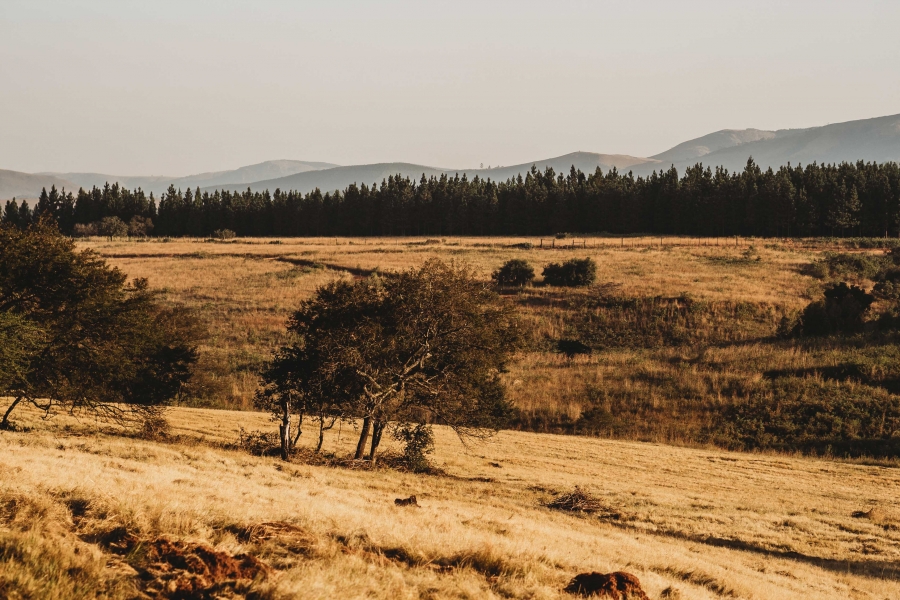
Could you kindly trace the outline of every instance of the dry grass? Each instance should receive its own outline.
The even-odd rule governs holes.
[[[540,269],[544,264],[572,256],[590,256],[598,262],[598,281],[615,284],[621,294],[640,296],[675,296],[685,293],[700,299],[742,301],[777,305],[788,311],[800,308],[818,284],[797,272],[814,255],[814,251],[786,246],[767,250],[757,241],[759,261],[742,258],[751,240],[740,240],[737,246],[698,245],[698,240],[666,238],[634,238],[599,238],[586,240],[587,248],[581,248],[581,240],[555,240],[556,248],[539,248],[540,240],[528,238],[377,238],[371,239],[293,238],[289,239],[244,239],[223,243],[194,239],[135,241],[108,241],[96,239],[79,242],[80,247],[92,248],[133,277],[148,277],[154,287],[163,288],[170,299],[198,309],[210,324],[212,339],[203,349],[202,381],[208,401],[215,405],[248,409],[257,383],[254,371],[283,340],[284,324],[301,299],[309,296],[316,287],[336,277],[359,276],[375,270],[400,269],[421,265],[429,257],[463,260],[473,265],[485,279],[507,259],[524,258]],[[521,369],[541,369],[537,376],[562,385],[541,386],[540,410],[554,415],[580,411],[583,402],[569,400],[584,391],[573,387],[580,379],[573,369],[556,369],[556,356],[543,351],[527,356]],[[565,334],[565,323],[558,308],[560,292],[537,287],[519,302],[536,339],[555,339]],[[535,405],[534,394],[520,394],[513,389],[513,400],[526,411]]]
[[[31,433],[0,432],[0,596],[44,598],[135,597],[134,556],[116,556],[101,543],[117,526],[142,539],[166,538],[208,544],[227,554],[251,553],[277,570],[277,575],[253,586],[252,592],[263,598],[557,598],[570,577],[579,572],[624,570],[636,574],[652,599],[673,588],[684,598],[864,598],[900,598],[900,521],[892,508],[900,489],[900,470],[795,457],[744,454],[532,433],[504,432],[486,444],[465,448],[446,430],[438,428],[436,461],[447,476],[417,476],[398,472],[336,469],[255,457],[221,447],[237,438],[239,428],[272,428],[263,414],[174,408],[169,416],[179,441],[167,444],[90,431],[94,424],[62,418],[43,423],[33,414],[21,414],[19,424],[36,426]],[[590,515],[554,511],[545,504],[577,486],[609,509]],[[328,433],[325,450],[343,455],[351,451],[355,438],[346,428]],[[393,500],[415,494],[421,507],[396,507]]]

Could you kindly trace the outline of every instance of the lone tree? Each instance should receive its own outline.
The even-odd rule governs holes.
[[[143,279],[126,282],[126,276],[90,251],[77,252],[72,241],[60,235],[55,225],[42,222],[25,229],[0,225],[0,360],[0,395],[13,398],[0,420],[0,428],[9,428],[11,412],[23,401],[51,414],[61,409],[72,413],[86,411],[124,424],[135,418],[143,421],[159,416],[159,408],[176,396],[190,376],[196,357],[196,342],[202,333],[193,317],[183,309],[165,307]]]
[[[533,280],[535,276],[534,270],[528,262],[522,259],[512,259],[508,261],[492,274],[492,279],[496,281],[499,286],[508,286],[523,287],[530,284]]]
[[[475,280],[471,268],[432,259],[419,268],[351,282],[343,281],[322,286],[311,299],[304,301],[288,325],[295,342],[281,349],[263,376],[264,387],[258,397],[282,419],[282,455],[290,452],[290,412],[301,413],[315,407],[323,413],[363,419],[354,458],[374,460],[387,423],[449,424],[460,436],[482,436],[501,425],[509,410],[499,376],[523,338],[511,305],[503,302],[488,286]]]

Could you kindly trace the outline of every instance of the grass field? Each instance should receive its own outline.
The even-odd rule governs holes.
[[[684,326],[681,331],[707,333],[712,337],[671,342],[652,339],[605,348],[593,354],[569,359],[555,351],[555,340],[573,335],[573,304],[594,298],[596,290],[566,290],[537,286],[507,297],[516,304],[532,336],[532,346],[512,365],[506,379],[510,399],[519,410],[514,427],[535,431],[562,432],[578,431],[619,438],[697,444],[707,444],[724,408],[769,391],[763,372],[809,372],[871,361],[865,350],[824,342],[799,345],[772,340],[780,318],[795,313],[821,293],[823,282],[810,276],[805,268],[827,248],[821,244],[759,240],[663,238],[599,238],[564,240],[513,238],[455,238],[295,239],[244,239],[221,242],[198,239],[131,241],[85,240],[78,245],[95,250],[132,277],[146,277],[171,300],[194,308],[208,321],[211,337],[201,349],[201,365],[188,401],[193,405],[249,410],[257,384],[256,371],[284,339],[284,324],[294,308],[319,285],[336,278],[361,277],[375,271],[415,267],[431,257],[468,262],[487,281],[492,271],[511,258],[527,259],[539,274],[543,264],[590,255],[598,263],[598,282],[622,297],[652,300],[646,314],[622,318],[642,319],[653,327],[665,326],[672,308],[684,316],[698,306],[705,312]],[[611,416],[585,424],[581,416],[592,410]]]
[[[247,407],[256,383],[246,369],[264,359],[281,340],[284,323],[301,299],[309,296],[316,287],[334,278],[364,275],[377,270],[394,270],[418,266],[430,257],[464,261],[475,267],[485,279],[506,260],[519,257],[530,261],[539,270],[544,263],[591,255],[599,265],[598,281],[618,285],[620,293],[641,296],[676,296],[685,293],[698,298],[770,304],[789,309],[799,309],[817,286],[813,279],[798,274],[798,269],[816,254],[803,249],[758,249],[760,261],[742,260],[749,244],[745,239],[736,246],[696,246],[696,240],[670,240],[661,246],[659,238],[630,238],[625,241],[635,246],[622,246],[619,239],[592,239],[587,247],[543,249],[537,239],[472,238],[433,240],[419,238],[337,239],[303,239],[257,239],[218,243],[202,240],[103,241],[95,239],[78,245],[95,250],[132,277],[148,277],[152,286],[164,289],[171,300],[196,308],[209,321],[213,337],[203,353],[227,380],[219,389],[217,400],[238,408]],[[521,305],[536,336],[554,337],[562,334],[557,308],[559,294],[549,289],[533,288]]]
[[[238,439],[238,430],[272,429],[272,423],[258,413],[179,408],[168,413],[176,439],[163,443],[95,431],[93,422],[60,417],[47,422],[32,413],[19,414],[19,425],[35,427],[31,432],[0,432],[0,596],[14,598],[133,598],[139,591],[166,596],[164,582],[179,572],[146,566],[145,554],[160,541],[207,544],[227,556],[249,554],[271,567],[270,575],[249,587],[221,589],[221,597],[288,598],[559,598],[567,581],[578,572],[624,570],[636,575],[651,598],[884,599],[900,597],[900,517],[894,507],[900,488],[900,472],[896,468],[787,456],[737,453],[524,432],[502,432],[489,442],[464,448],[449,431],[438,428],[435,462],[446,474],[428,476],[282,462],[225,447]],[[545,502],[577,485],[595,495],[604,507],[595,514],[571,514],[545,508]],[[355,439],[347,427],[327,433],[325,452],[348,454]],[[394,506],[394,498],[417,495],[419,508]],[[133,540],[129,552],[116,549],[120,539]]]

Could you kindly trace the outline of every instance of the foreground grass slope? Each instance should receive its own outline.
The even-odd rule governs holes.
[[[138,577],[135,569],[160,540],[206,543],[229,556],[251,555],[272,569],[270,576],[228,593],[254,598],[559,598],[566,582],[578,572],[625,570],[638,576],[651,598],[900,598],[900,518],[892,507],[900,491],[900,472],[896,468],[771,455],[745,454],[522,432],[502,432],[490,442],[465,448],[448,431],[438,428],[435,462],[447,474],[428,476],[281,462],[230,449],[241,429],[271,429],[272,425],[258,413],[175,408],[170,414],[175,440],[156,442],[94,431],[94,423],[63,419],[43,423],[36,414],[20,414],[19,423],[34,430],[0,433],[0,598],[130,598],[142,593],[165,594],[165,589]],[[578,485],[596,495],[606,509],[592,515],[561,513],[543,506],[556,494]],[[325,451],[346,457],[356,440],[347,427],[329,432]],[[417,495],[420,507],[395,507],[394,498]],[[133,540],[123,552],[122,539]]]

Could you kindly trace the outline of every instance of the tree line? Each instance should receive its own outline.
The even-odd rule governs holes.
[[[892,236],[900,234],[900,164],[863,162],[761,169],[751,158],[740,173],[696,164],[680,175],[674,167],[641,178],[614,170],[587,174],[573,168],[566,174],[536,170],[503,182],[447,175],[418,181],[393,175],[379,185],[353,184],[342,191],[301,193],[294,191],[235,192],[168,189],[160,198],[114,184],[73,193],[53,189],[44,192],[34,208],[11,201],[4,207],[3,222],[24,226],[44,213],[54,217],[63,233],[76,234],[78,225],[97,224],[112,217],[131,224],[135,217],[153,222],[145,231],[160,236],[209,236],[218,231],[230,230],[241,236],[390,236],[413,235],[552,235],[558,232],[719,236]]]

